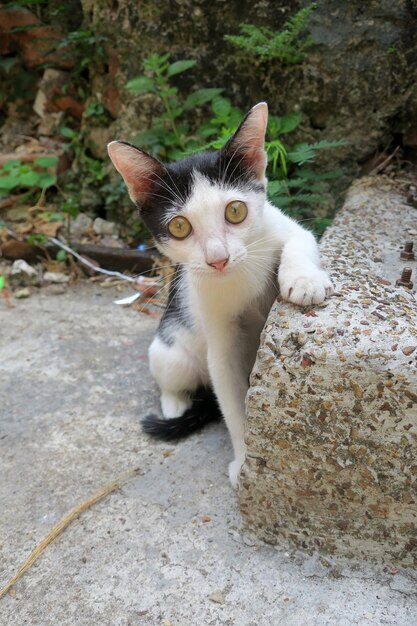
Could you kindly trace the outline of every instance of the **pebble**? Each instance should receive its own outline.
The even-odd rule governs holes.
[[[223,604],[225,601],[225,597],[219,592],[214,592],[216,593],[212,593],[209,597],[209,601],[210,599],[211,601],[219,604]]]
[[[71,237],[77,239],[81,237],[85,232],[93,223],[93,219],[84,213],[79,213],[75,219],[71,220],[70,227]]]
[[[63,273],[59,272],[46,272],[44,275],[44,281],[49,283],[60,284],[68,283],[69,281],[69,276]]]
[[[30,297],[31,293],[29,289],[30,288],[25,287],[20,289],[19,289],[14,292],[14,297],[17,299],[22,299]]]
[[[45,288],[45,292],[49,295],[61,295],[67,292],[67,285],[65,284],[50,284]]]
[[[93,228],[96,234],[103,236],[118,236],[118,227],[116,223],[105,220],[97,216],[93,223]]]
[[[397,591],[408,594],[417,593],[417,586],[416,582],[404,575],[398,573],[390,582],[390,588]]]
[[[40,286],[42,281],[40,273],[23,259],[18,259],[13,262],[8,275],[9,282],[12,287],[23,286],[21,287],[32,286]]]

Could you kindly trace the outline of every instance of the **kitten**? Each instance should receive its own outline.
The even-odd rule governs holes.
[[[278,293],[286,300],[302,306],[320,303],[333,291],[328,275],[320,268],[318,248],[313,236],[267,201],[265,172],[267,162],[264,144],[268,113],[266,103],[260,103],[249,111],[238,129],[221,150],[198,153],[167,165],[125,142],[115,141],[109,144],[108,151],[113,164],[123,177],[132,200],[140,209],[142,218],[154,237],[157,247],[176,265],[175,276],[171,284],[167,308],[149,350],[150,369],[160,388],[163,420],[151,415],[144,419],[144,430],[163,439],[176,438],[194,430],[206,421],[217,418],[221,409],[232,440],[235,458],[229,465],[229,476],[233,486],[237,485],[238,475],[245,457],[245,398],[261,332],[271,306]]]

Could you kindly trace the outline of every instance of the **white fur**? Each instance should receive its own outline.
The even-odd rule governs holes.
[[[156,337],[150,348],[151,370],[161,389],[161,402],[164,416],[168,418],[180,415],[189,405],[189,392],[211,380],[232,440],[235,458],[229,466],[230,481],[236,486],[246,450],[244,437],[245,417],[245,401],[249,377],[254,361],[261,331],[270,307],[277,293],[275,280],[278,280],[282,297],[296,304],[305,305],[318,303],[331,293],[332,286],[327,275],[320,267],[317,245],[313,236],[265,200],[264,194],[255,191],[245,192],[213,184],[200,174],[195,174],[193,192],[180,213],[188,218],[193,228],[192,234],[185,240],[170,240],[162,247],[174,263],[182,263],[185,269],[180,287],[193,323],[191,329],[181,328],[175,335],[175,342],[171,347]],[[224,217],[225,206],[232,200],[243,200],[248,206],[248,215],[241,224],[229,224]],[[222,273],[209,265],[214,259],[229,257],[229,261]],[[278,277],[272,276],[279,259],[280,263]]]

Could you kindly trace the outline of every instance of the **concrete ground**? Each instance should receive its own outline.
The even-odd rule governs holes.
[[[417,622],[417,573],[384,567],[291,554],[242,535],[236,497],[227,480],[227,467],[232,452],[224,425],[216,424],[176,446],[148,440],[141,432],[139,418],[148,411],[158,409],[158,392],[148,373],[147,349],[157,322],[132,310],[115,306],[111,301],[121,294],[90,284],[71,287],[65,295],[33,294],[30,299],[16,301],[15,309],[7,309],[0,298],[0,588],[12,576],[34,547],[69,509],[130,468],[139,466],[144,473],[82,514],[46,551],[9,594],[0,600],[0,626],[171,626],[237,625],[242,626],[378,626],[415,626]]]

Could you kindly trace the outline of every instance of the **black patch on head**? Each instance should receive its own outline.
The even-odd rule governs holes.
[[[163,218],[167,210],[176,205],[180,211],[190,196],[193,185],[193,172],[199,172],[214,184],[237,187],[249,191],[265,192],[265,186],[257,180],[252,172],[245,163],[243,156],[239,153],[229,154],[221,150],[201,152],[165,166],[161,175],[153,177],[152,190],[146,201],[140,208],[142,218],[149,230],[158,241],[169,237],[167,227],[164,222]]]

